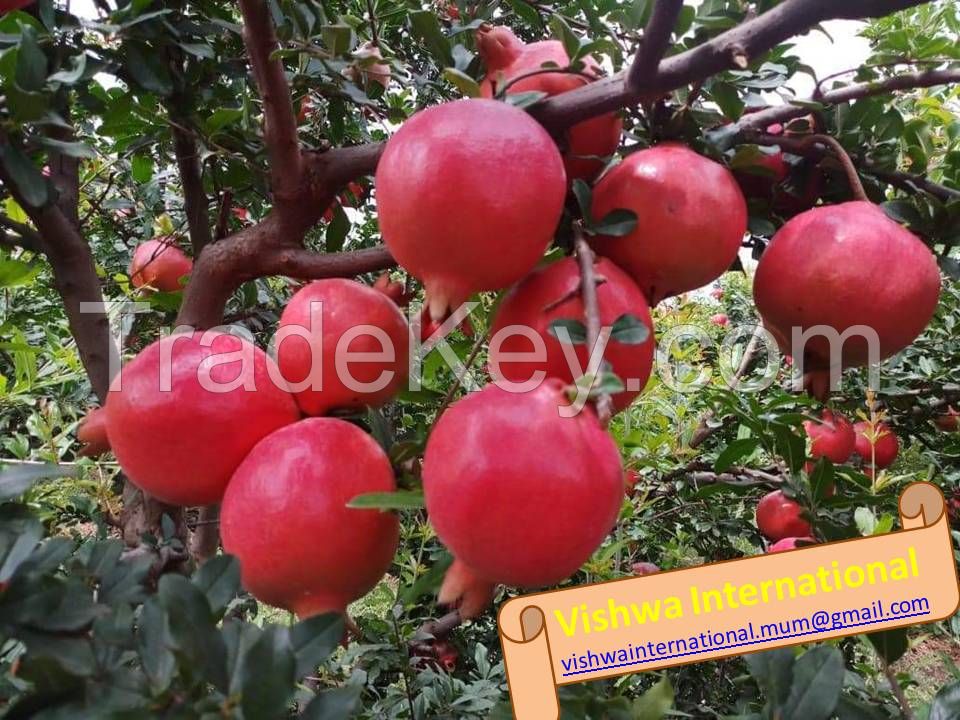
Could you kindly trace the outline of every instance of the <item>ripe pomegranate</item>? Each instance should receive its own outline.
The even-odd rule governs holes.
[[[790,537],[805,537],[811,535],[811,527],[809,522],[803,518],[803,509],[796,501],[787,497],[780,489],[767,494],[759,501],[756,512],[756,522],[761,533],[771,540],[777,541]]]
[[[347,508],[347,503],[359,494],[395,491],[395,477],[386,454],[371,437],[351,423],[333,418],[309,418],[275,431],[255,445],[234,473],[223,499],[220,524],[224,549],[239,558],[243,584],[258,600],[293,611],[301,618],[327,612],[344,612],[347,604],[369,592],[387,571],[398,546],[399,526],[395,513]]]
[[[461,614],[476,615],[484,606],[474,598],[490,595],[494,582],[529,588],[557,583],[575,572],[600,544],[615,524],[624,494],[623,475],[618,448],[589,408],[572,417],[560,417],[559,408],[569,404],[562,381],[550,378],[528,393],[514,394],[491,384],[453,404],[440,418],[429,437],[424,458],[423,481],[427,511],[439,537],[456,559],[441,590],[441,600],[448,603],[460,597],[471,605],[461,605]]]
[[[176,245],[173,237],[158,237],[137,245],[128,272],[132,285],[137,288],[146,287],[166,292],[182,290],[181,280],[192,272],[193,262]]]
[[[483,60],[487,73],[480,85],[482,97],[492,97],[504,86],[519,77],[543,69],[544,63],[554,63],[559,72],[538,74],[518,81],[508,87],[507,93],[540,92],[553,96],[581,87],[591,81],[582,75],[560,72],[571,64],[561,41],[549,40],[526,44],[507,27],[484,25],[477,32],[476,38],[478,53]],[[605,166],[605,158],[617,151],[622,131],[622,120],[617,113],[608,113],[576,124],[567,131],[564,158],[568,179],[592,180]],[[592,57],[587,56],[581,60],[584,66],[582,73],[596,79],[601,73],[600,67]]]
[[[527,382],[538,371],[571,384],[586,371],[589,355],[592,349],[583,344],[566,347],[574,350],[579,368],[572,368],[565,354],[564,345],[547,328],[557,319],[570,319],[585,322],[579,266],[574,258],[566,258],[533,272],[510,291],[501,302],[491,325],[491,343],[489,361],[492,376],[516,383]],[[649,308],[643,294],[626,274],[607,259],[599,258],[595,266],[596,274],[606,280],[596,287],[601,324],[609,327],[623,314],[631,314],[652,331],[643,344],[627,344],[611,339],[606,346],[604,357],[610,364],[614,372],[630,389],[611,396],[616,411],[624,410],[642,391],[650,375],[655,345]],[[529,336],[509,331],[512,325],[528,328],[542,338],[546,351],[540,361],[508,360],[505,356],[515,353],[532,354],[536,348]]]
[[[866,464],[874,466],[879,469],[887,468],[896,460],[899,450],[899,440],[889,425],[883,422],[878,423],[874,432],[870,431],[870,423],[863,421],[854,424],[855,435],[855,451],[863,460]]]
[[[177,505],[202,505],[219,502],[234,470],[260,438],[300,418],[296,403],[281,381],[275,364],[264,352],[247,341],[221,332],[207,331],[168,336],[148,346],[123,368],[112,384],[105,407],[108,438],[121,468],[140,489],[165,502]]]
[[[344,279],[327,279],[312,282],[294,294],[282,313],[278,327],[277,362],[284,378],[289,383],[303,412],[310,415],[320,415],[334,409],[382,405],[396,394],[408,376],[409,364],[410,329],[401,311],[385,294],[355,281]]]
[[[770,545],[766,550],[767,554],[781,552],[796,549],[811,544],[816,544],[815,538],[810,537],[786,537]]]
[[[562,160],[547,131],[521,110],[493,100],[467,99],[427,108],[412,116],[388,142],[376,172],[378,214],[383,238],[396,260],[424,283],[432,319],[440,321],[448,309],[458,307],[472,292],[506,288],[528,273],[539,261],[552,238],[562,212],[566,183]]]
[[[724,327],[729,325],[729,317],[723,313],[712,315],[709,321],[713,324],[719,326]]]
[[[659,573],[661,569],[655,564],[650,562],[642,561],[631,564],[631,568],[634,575],[637,576],[644,576]]]
[[[746,202],[732,174],[724,167],[679,144],[667,143],[632,154],[599,181],[593,193],[592,216],[600,219],[615,209],[624,208],[636,213],[638,220],[634,231],[622,237],[596,237],[590,240],[597,252],[613,260],[635,280],[653,306],[667,297],[704,286],[719,277],[735,260],[747,227]]]
[[[344,70],[344,76],[360,86],[369,89],[373,84],[377,84],[385,90],[389,84],[391,76],[391,66],[383,61],[383,57],[379,47],[368,41],[353,52],[355,61]]]
[[[393,281],[389,273],[383,273],[377,278],[372,287],[385,295],[389,298],[400,308],[407,308],[413,297],[413,293],[407,290],[405,283],[397,281]]]
[[[861,366],[868,363],[867,341],[857,334],[845,340],[842,350],[832,356],[827,337],[818,334],[808,339],[803,347],[792,348],[792,329],[804,331],[821,324],[842,333],[858,325],[871,327],[878,333],[880,358],[888,357],[910,344],[927,325],[937,306],[941,277],[933,254],[919,239],[888,218],[879,208],[868,202],[858,201],[814,208],[788,221],[775,235],[758,264],[754,286],[755,305],[783,351],[796,357],[798,352],[804,352],[804,370],[811,372],[807,382],[817,396],[824,396],[830,366]]]
[[[854,450],[856,437],[853,426],[847,418],[841,414],[826,409],[822,412],[820,421],[807,420],[803,424],[807,436],[811,439],[810,452],[810,457],[815,460],[822,457],[827,457],[833,464],[842,464],[848,461]]]
[[[92,408],[81,421],[77,429],[77,439],[84,444],[79,453],[82,457],[97,457],[110,450],[110,443],[107,435],[106,420],[106,411],[102,408]]]
[[[950,405],[948,410],[934,418],[934,422],[938,429],[945,432],[954,432],[960,429],[960,413]]]

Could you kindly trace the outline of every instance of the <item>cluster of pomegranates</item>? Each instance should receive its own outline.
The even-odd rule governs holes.
[[[584,369],[590,348],[563,344],[548,331],[556,319],[584,320],[583,287],[577,263],[570,257],[537,269],[559,225],[572,179],[595,180],[619,145],[621,120],[613,113],[574,125],[559,146],[525,111],[491,98],[515,92],[563,93],[597,78],[600,69],[588,56],[577,73],[568,71],[569,58],[556,40],[525,45],[506,28],[483,27],[476,40],[488,73],[481,84],[485,98],[451,102],[417,112],[390,138],[377,168],[375,197],[383,240],[402,267],[425,285],[427,320],[438,324],[474,292],[508,289],[492,322],[492,332],[519,325],[530,331],[490,345],[494,378],[520,384],[539,378],[534,388],[518,393],[496,382],[454,404],[437,419],[427,444],[422,470],[426,507],[438,536],[455,557],[439,595],[468,618],[485,610],[496,584],[529,587],[557,584],[578,570],[613,528],[625,493],[620,451],[591,408],[570,414],[571,353]],[[99,422],[125,473],[144,491],[170,504],[199,505],[222,502],[221,525],[224,548],[240,559],[244,584],[258,598],[304,615],[341,610],[376,584],[391,562],[398,540],[397,518],[390,513],[346,507],[355,495],[395,489],[394,472],[384,451],[358,426],[329,414],[385,403],[405,381],[411,330],[397,306],[408,301],[406,288],[387,280],[374,289],[349,280],[321,280],[294,294],[280,319],[276,361],[244,339],[224,333],[196,333],[166,337],[142,351],[114,382]],[[638,221],[627,235],[592,235],[600,321],[606,326],[629,314],[651,329],[650,305],[716,280],[735,260],[747,228],[747,204],[731,171],[679,144],[666,143],[633,153],[603,175],[593,188],[591,217],[630,209]],[[864,322],[876,328],[885,355],[908,345],[930,319],[940,285],[933,256],[922,243],[864,201],[803,212],[784,226],[761,261],[756,284],[756,303],[768,327],[788,349],[789,328],[825,324],[840,331]],[[624,410],[647,383],[653,359],[653,333],[641,344],[610,342],[604,357],[627,387],[612,398],[615,411]],[[810,537],[811,529],[795,502],[775,492],[760,502],[756,516],[762,532],[777,543]],[[135,261],[130,274],[161,290],[190,271],[172,244],[159,238],[148,263]],[[829,367],[827,349],[812,342],[804,364],[817,372]],[[369,359],[345,378],[337,345]],[[866,360],[865,348],[848,340],[842,363],[853,366]],[[832,453],[838,442],[819,429],[812,455]],[[881,438],[871,437],[870,465],[882,467]],[[539,342],[546,346],[545,360],[522,360]],[[826,416],[822,424],[836,435],[839,422]],[[358,325],[376,329],[378,337],[353,332]],[[364,66],[375,82],[376,58]],[[174,268],[162,276],[149,271],[168,265]]]

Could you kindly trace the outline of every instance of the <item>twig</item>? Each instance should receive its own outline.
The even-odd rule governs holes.
[[[891,691],[898,703],[904,716],[905,720],[915,720],[916,717],[902,688],[900,685],[895,673],[890,665],[882,655],[878,653],[878,657],[884,674],[890,685]]]
[[[683,0],[655,0],[655,4],[643,33],[642,44],[627,74],[625,83],[627,94],[638,95],[643,90],[646,79],[656,77],[657,67],[669,48],[674,26],[683,7]]]
[[[227,236],[229,229],[229,220],[232,209],[233,193],[231,189],[227,189],[222,192],[219,202],[218,216],[214,239],[220,240]]]
[[[821,134],[814,134],[803,137],[801,142],[806,146],[818,143],[829,146],[845,171],[852,193],[857,200],[869,202],[855,166],[843,146],[833,137]]]
[[[366,3],[370,20],[371,34],[371,41],[374,46],[379,46],[379,42],[377,26],[377,20],[374,8],[373,0],[366,0]]]
[[[898,60],[880,63],[871,64],[867,64],[857,67],[835,72],[817,80],[812,96],[813,100],[819,100],[822,96],[822,85],[832,79],[860,71],[866,69],[871,69],[895,67],[901,65],[929,65],[933,66],[953,63],[953,59],[939,59],[915,60],[903,58]]]
[[[486,333],[480,333],[477,337],[471,350],[464,362],[461,372],[456,375],[454,381],[445,396],[435,416],[438,420],[452,401],[453,397],[462,384],[463,380],[470,371],[486,339]]]
[[[580,269],[581,283],[587,335],[587,355],[592,355],[599,342],[601,329],[601,324],[594,266],[595,258],[592,250],[584,238],[582,228],[578,222],[574,224],[575,247]],[[612,415],[612,401],[608,393],[600,393],[595,401],[599,423],[605,428],[609,423]]]
[[[209,201],[203,187],[202,171],[195,134],[184,128],[184,121],[180,120],[178,124],[172,126],[175,156],[181,181],[185,214],[187,218],[192,249],[194,257],[198,256],[204,247],[213,241],[208,213]]]

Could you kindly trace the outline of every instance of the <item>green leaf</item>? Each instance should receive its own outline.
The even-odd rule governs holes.
[[[577,201],[583,218],[587,226],[592,226],[592,191],[589,185],[583,180],[578,178],[573,181],[572,191]]]
[[[301,715],[301,720],[344,720],[353,716],[360,707],[361,692],[362,687],[349,685],[318,694],[310,703]]]
[[[616,237],[620,237],[625,236],[633,232],[636,227],[638,220],[636,213],[630,210],[624,209],[614,209],[604,217],[594,223],[590,230],[592,234]]]
[[[8,144],[0,145],[0,159],[26,203],[29,207],[39,208],[44,206],[49,198],[46,180],[40,171],[26,155],[17,147]]]
[[[342,615],[335,613],[328,613],[311,617],[297,623],[290,629],[291,646],[296,660],[295,677],[299,679],[312,671],[331,654],[343,638],[345,626]]]
[[[0,260],[0,287],[15,287],[29,284],[41,271],[41,266],[12,259]]]
[[[55,73],[47,79],[51,82],[57,82],[68,85],[76,84],[82,77],[86,69],[86,63],[87,59],[85,53],[81,53],[70,58],[71,62],[70,69],[61,70]]]
[[[548,21],[549,26],[554,37],[562,43],[568,57],[572,58],[576,57],[580,47],[580,40],[560,14],[553,14]]]
[[[269,625],[245,655],[241,679],[241,706],[245,718],[279,718],[284,716],[287,705],[293,695],[295,678],[295,660],[288,628],[276,625]]]
[[[420,41],[441,67],[450,67],[455,65],[448,38],[444,34],[436,16],[432,11],[423,10],[410,13],[409,18],[412,33],[416,39]]]
[[[34,551],[43,536],[43,528],[40,522],[30,516],[17,521],[15,525],[16,533],[10,533],[5,527],[3,533],[0,537],[0,582],[8,582],[20,566]]]
[[[36,30],[31,26],[24,24],[21,28],[20,43],[17,54],[17,64],[15,74],[15,82],[22,89],[29,92],[41,91],[46,83],[48,69],[46,56],[40,48],[38,43]]]
[[[152,157],[143,155],[134,155],[131,159],[131,176],[137,183],[144,184],[148,182],[152,179],[154,172],[154,161]]]
[[[955,682],[941,688],[934,698],[929,711],[928,720],[955,720],[955,718],[960,717],[960,682]]]
[[[189,663],[192,670],[220,689],[225,689],[227,682],[225,671],[225,648],[223,638],[216,628],[216,621],[204,593],[187,578],[176,574],[164,574],[158,584],[157,597],[161,605],[167,612],[173,645],[181,661]]]
[[[169,73],[160,60],[158,53],[134,43],[124,43],[127,54],[124,69],[134,81],[147,91],[166,97],[173,91],[173,85]]]
[[[97,155],[94,149],[82,142],[67,142],[45,137],[37,138],[41,144],[63,155],[76,158],[82,158],[95,159]]]
[[[325,248],[326,252],[337,252],[341,250],[351,227],[351,223],[342,206],[338,203],[333,210],[333,218],[326,229],[325,236]]]
[[[587,341],[587,333],[585,325],[579,320],[565,318],[561,318],[551,322],[547,329],[547,331],[562,343],[569,344],[585,344]]]
[[[791,428],[783,426],[773,426],[772,430],[775,440],[775,447],[786,463],[791,471],[798,472],[806,460],[806,446],[805,439],[794,432]]]
[[[842,654],[835,646],[820,646],[807,651],[796,661],[793,671],[793,680],[788,698],[782,713],[783,718],[802,718],[806,720],[827,720],[833,713],[839,699],[844,679],[844,667]]]
[[[161,694],[169,687],[176,669],[176,660],[170,649],[172,643],[167,616],[155,598],[150,598],[142,606],[138,625],[137,640],[138,651],[144,673],[149,681],[151,689],[155,695]]]
[[[905,654],[908,648],[908,642],[907,633],[905,628],[896,628],[894,629],[866,634],[877,653],[889,664],[893,663]]]
[[[641,697],[634,701],[631,716],[640,720],[660,720],[673,708],[674,700],[674,691],[668,677],[664,676],[661,680],[644,693]]]
[[[632,314],[626,313],[616,319],[612,326],[610,339],[620,343],[633,345],[642,344],[647,341],[650,336],[650,328],[641,320]]]
[[[734,440],[719,454],[714,466],[714,471],[718,473],[724,472],[736,463],[756,450],[760,443],[758,438],[752,437]]]
[[[538,91],[528,91],[530,92],[510,93],[504,99],[508,104],[519,109],[524,109],[534,105],[547,96],[547,93]]]
[[[443,72],[443,77],[449,82],[459,89],[465,97],[475,98],[480,96],[480,86],[474,79],[465,73],[452,67],[446,67]]]
[[[227,606],[238,594],[240,587],[240,566],[236,558],[230,555],[218,555],[206,561],[193,576],[193,581],[205,594],[212,610],[218,616],[225,610]]]
[[[335,56],[341,56],[345,55],[353,48],[355,36],[352,28],[347,25],[338,24],[336,25],[324,25],[321,29],[321,36],[324,44],[330,53]]]
[[[66,467],[53,464],[28,464],[9,467],[0,466],[0,502],[5,502],[20,496],[34,484],[43,479],[66,477],[76,477],[78,470],[75,466]],[[2,275],[3,263],[0,263],[0,275]]]
[[[783,704],[789,696],[793,678],[793,672],[795,661],[793,650],[789,648],[778,648],[770,651],[748,655],[745,657],[750,673],[754,677],[764,693],[771,707],[777,707]]]
[[[363,494],[356,496],[347,503],[348,508],[389,510],[412,509],[424,508],[424,500],[422,491],[397,491],[395,492],[379,492]]]

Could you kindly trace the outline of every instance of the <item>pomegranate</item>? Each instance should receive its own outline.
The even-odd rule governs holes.
[[[956,432],[960,426],[960,412],[950,406],[946,412],[940,414],[934,418],[934,422],[938,429],[945,432]]]
[[[389,84],[391,76],[391,66],[383,61],[383,57],[379,47],[372,43],[368,42],[359,47],[353,54],[356,61],[344,70],[344,76],[360,86],[368,89],[374,84],[378,85],[385,90]]]
[[[408,376],[409,364],[410,329],[401,311],[385,294],[355,281],[344,279],[326,279],[313,282],[296,292],[283,311],[278,327],[277,362],[285,380],[289,383],[303,412],[310,415],[323,414],[335,408],[357,408],[382,405],[398,392]]]
[[[810,372],[807,381],[816,396],[824,396],[830,366],[862,366],[868,363],[868,345],[862,336],[855,334],[845,340],[842,350],[832,354],[826,335],[812,335],[803,347],[792,348],[792,332],[822,325],[843,333],[857,326],[869,326],[878,334],[880,358],[888,357],[910,344],[927,325],[937,306],[941,277],[933,254],[920,240],[888,218],[879,208],[868,202],[856,201],[832,206],[817,207],[792,218],[775,235],[758,264],[754,286],[755,305],[783,351],[796,357],[802,350],[805,370]]]
[[[407,308],[413,297],[413,293],[407,290],[405,282],[393,281],[389,273],[383,273],[377,278],[372,287],[385,295],[389,298],[400,308]]]
[[[418,320],[419,336],[421,343],[425,343],[437,333],[449,317],[449,313],[439,321],[435,321],[430,317],[429,308],[425,305],[422,309]],[[455,327],[468,338],[473,338],[476,333],[468,315]],[[440,337],[445,337],[450,333],[445,333]]]
[[[84,444],[79,453],[82,457],[98,457],[111,449],[107,434],[106,421],[106,411],[102,408],[92,408],[81,421],[77,429],[77,439]]]
[[[624,472],[624,482],[625,492],[628,497],[633,497],[636,491],[636,486],[642,476],[634,469],[627,468]]]
[[[158,237],[137,245],[128,272],[132,285],[137,288],[146,287],[166,292],[182,290],[182,279],[192,272],[193,262],[176,245],[173,237]]]
[[[564,345],[547,328],[557,319],[570,319],[585,323],[585,312],[580,287],[581,283],[578,262],[572,258],[566,258],[533,272],[510,291],[501,302],[491,326],[490,367],[492,376],[516,383],[526,382],[538,371],[571,384],[586,371],[590,349],[584,344],[566,347],[575,351],[577,368],[572,368],[564,352]],[[604,279],[596,288],[601,324],[609,327],[623,314],[630,314],[652,331],[642,344],[625,344],[611,338],[605,349],[604,358],[629,389],[611,396],[616,411],[624,410],[642,391],[650,375],[655,345],[649,308],[643,294],[626,274],[607,259],[599,258],[595,266],[596,274]],[[540,361],[508,360],[505,356],[515,353],[533,354],[536,346],[531,337],[510,331],[511,326],[528,328],[541,338],[547,351]]]
[[[398,262],[424,283],[432,319],[440,321],[449,308],[456,308],[474,291],[502,289],[519,280],[535,266],[550,243],[563,209],[566,183],[561,157],[547,131],[521,110],[493,100],[467,99],[427,108],[412,116],[389,141],[376,170],[376,198],[382,237]]]
[[[746,197],[769,200],[773,197],[776,187],[790,175],[790,166],[786,161],[782,152],[778,149],[771,153],[761,151],[748,166],[738,169],[734,174],[741,189]]]
[[[710,318],[710,322],[715,325],[719,326],[724,327],[729,325],[729,317],[723,313],[718,313],[720,314],[715,314]]]
[[[724,167],[679,144],[666,143],[633,154],[605,175],[596,185],[593,195],[592,216],[600,219],[615,209],[624,208],[636,213],[638,220],[633,232],[621,237],[595,237],[591,241],[597,252],[609,258],[631,275],[653,306],[667,297],[704,286],[719,277],[735,260],[747,227],[746,202],[732,174]]]
[[[815,539],[811,537],[786,537],[770,545],[766,551],[768,554],[786,551],[796,549],[807,545],[816,543]]]
[[[822,457],[827,457],[833,464],[841,464],[847,462],[854,451],[856,437],[853,426],[848,419],[841,414],[826,409],[822,412],[820,421],[806,420],[803,425],[807,435],[811,439],[810,450],[810,457],[815,460]]]
[[[661,569],[655,564],[650,562],[642,561],[631,564],[631,568],[634,575],[637,576],[644,576],[659,573]]]
[[[280,427],[294,422],[300,417],[293,397],[283,385],[273,361],[261,350],[242,338],[219,332],[207,331],[168,336],[148,346],[123,368],[112,384],[105,407],[108,438],[121,468],[140,489],[165,502],[177,505],[202,505],[219,502],[233,471],[258,441]]]
[[[583,75],[561,72],[571,64],[561,41],[549,40],[526,44],[507,27],[483,25],[476,33],[477,50],[483,60],[487,73],[480,85],[482,97],[493,97],[502,87],[519,77],[542,69],[545,63],[555,63],[558,73],[543,73],[522,79],[509,86],[507,93],[540,92],[553,96],[581,87],[589,82]],[[568,180],[581,179],[589,181],[596,177],[605,166],[605,158],[617,151],[622,131],[622,121],[617,113],[609,113],[580,122],[567,130],[564,159]],[[593,58],[587,56],[580,61],[585,66],[581,72],[591,78],[598,78],[602,70]]]
[[[439,537],[456,559],[441,590],[441,600],[448,603],[462,598],[461,614],[476,615],[484,606],[476,597],[489,597],[494,582],[529,588],[557,583],[577,571],[614,527],[624,495],[623,474],[618,448],[588,408],[571,417],[560,417],[560,407],[569,404],[562,381],[550,378],[529,393],[513,394],[492,384],[456,402],[440,418],[429,437],[424,458],[423,481],[427,511]]]
[[[789,498],[782,491],[778,490],[766,495],[759,501],[756,512],[756,522],[761,533],[768,538],[775,541],[790,537],[805,537],[811,535],[811,525],[803,516],[803,509],[796,501]]]
[[[343,612],[348,604],[373,589],[388,569],[398,545],[399,525],[395,513],[348,508],[347,503],[359,494],[395,491],[395,477],[386,454],[374,440],[355,425],[335,418],[309,418],[275,431],[259,442],[236,469],[223,500],[220,525],[225,550],[239,558],[243,585],[261,601],[293,611],[301,618],[327,612]]]
[[[862,421],[853,425],[856,434],[855,443],[855,451],[863,460],[866,464],[881,469],[889,467],[896,460],[899,450],[899,440],[889,425],[883,422],[877,424],[875,430],[871,431],[870,423]]]

